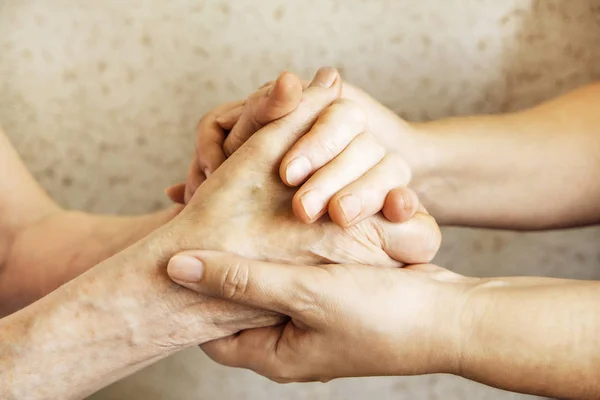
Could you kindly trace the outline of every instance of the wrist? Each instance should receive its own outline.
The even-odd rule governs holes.
[[[440,184],[440,178],[446,175],[447,159],[452,157],[451,154],[453,150],[451,141],[444,141],[441,133],[436,129],[431,129],[432,125],[437,121],[432,122],[418,123],[410,123],[407,128],[411,132],[407,147],[405,143],[401,143],[398,145],[404,147],[402,154],[408,163],[412,173],[411,180],[411,186],[417,193],[419,197],[428,198],[432,196],[429,193],[434,191]]]
[[[436,295],[437,301],[432,311],[433,319],[429,328],[432,333],[431,373],[447,373],[461,376],[465,338],[469,337],[471,326],[470,300],[472,293],[479,284],[479,278],[457,276],[456,281],[448,282],[439,282]]]

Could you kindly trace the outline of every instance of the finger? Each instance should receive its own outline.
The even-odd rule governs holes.
[[[413,217],[417,211],[427,214],[425,209],[420,204],[419,198],[415,192],[409,188],[405,187],[397,187],[390,191],[385,198],[382,210],[384,216],[391,222],[399,223],[407,221]]]
[[[216,118],[216,123],[223,129],[229,131],[232,129],[239,119],[244,109],[244,105],[241,105],[223,114]]]
[[[285,117],[264,127],[251,137],[246,144],[244,152],[240,157],[259,157],[263,165],[271,171],[274,164],[278,164],[284,155],[299,138],[306,134],[321,113],[334,101],[339,97],[341,90],[341,81],[336,70],[331,68],[321,68],[316,74],[310,87],[304,91],[301,102],[295,110]]]
[[[169,187],[165,189],[165,193],[169,198],[169,199],[175,203],[181,204],[185,204],[184,195],[185,197],[185,187],[186,187],[185,183],[180,183]]]
[[[205,343],[201,346],[202,350],[214,361],[222,365],[237,368],[246,368],[262,374],[271,369],[271,365],[275,363],[276,357],[277,342],[281,337],[286,325],[281,324],[275,326],[245,330],[236,335],[230,336]]]
[[[217,108],[202,118],[197,128],[196,154],[198,163],[198,170],[204,172],[212,173],[223,163],[226,158],[223,148],[226,132],[216,121],[217,116],[221,115],[242,105],[244,101],[239,101],[225,104]]]
[[[298,329],[290,323],[275,326],[245,330],[236,335],[205,343],[201,347],[210,358],[216,362],[223,365],[236,368],[246,368],[279,383],[306,382],[316,380],[312,377],[313,369],[306,369],[307,365],[303,363],[293,362],[297,355],[294,348],[300,345],[296,343],[287,343],[288,338],[292,338],[293,342],[300,338],[301,332],[293,332]]]
[[[190,200],[197,189],[200,185],[206,178],[205,174],[200,170],[200,166],[197,157],[194,157],[192,160],[188,169],[188,174],[186,182],[185,190],[184,195],[184,203],[187,204]]]
[[[393,223],[386,220],[380,216],[374,216],[373,223],[377,224],[376,230],[380,233],[381,239],[381,245],[384,251],[392,258],[402,263],[411,264],[427,263],[431,261],[438,251],[441,244],[441,234],[438,226],[435,220],[432,216],[418,212],[409,220],[402,223]]]
[[[274,85],[275,83],[276,82],[272,80],[267,82],[266,83],[259,87],[259,89],[268,88]],[[303,84],[303,81],[302,82]]]
[[[405,218],[387,219],[393,222],[403,222],[406,218],[406,214],[410,212],[411,217],[416,211],[418,201],[407,195],[406,199],[402,195],[405,191],[396,189],[409,183],[410,179],[410,172],[403,159],[395,154],[387,154],[377,164],[358,179],[341,189],[334,195],[329,203],[328,209],[329,215],[334,222],[342,227],[347,227],[355,224],[381,211],[392,193],[394,202],[389,202],[391,210],[396,213],[391,216]],[[401,198],[404,202],[400,202]]]
[[[283,117],[293,111],[297,106],[302,96],[302,88],[299,78],[295,75],[289,72],[283,72],[278,78],[274,85],[259,91],[248,99],[238,121],[232,128],[224,143],[225,154],[230,155],[234,152],[258,130],[265,125],[273,121]]]
[[[339,99],[334,102],[320,117],[308,133],[301,138],[283,158],[280,169],[280,175],[285,184],[295,186],[303,182],[306,178],[329,162],[342,152],[355,137],[367,130],[367,114],[353,102],[349,100]]]
[[[264,262],[248,259],[231,254],[211,251],[188,251],[173,256],[169,262],[167,270],[171,279],[177,283],[199,293],[236,302],[237,303],[289,315],[314,303],[315,299],[313,280],[311,274],[321,276],[324,271],[316,267],[306,266],[301,268],[297,266]]]
[[[295,194],[292,201],[292,208],[298,219],[306,223],[310,223],[318,219],[326,212],[328,204],[334,194],[352,182],[357,180],[370,169],[381,161],[385,154],[385,149],[370,135],[364,133],[355,137],[341,154],[336,157],[328,164],[316,172]]]

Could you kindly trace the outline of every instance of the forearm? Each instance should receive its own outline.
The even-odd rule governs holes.
[[[9,314],[27,305],[40,298],[99,263],[129,246],[172,219],[179,210],[179,206],[154,213],[132,217],[103,216],[74,212],[57,212],[30,227],[19,232],[12,241],[0,272],[0,316]]]
[[[166,262],[176,253],[186,250],[205,247],[204,235],[199,233],[200,221],[187,217],[172,221],[123,251],[108,259],[31,305],[0,321],[0,399],[58,399],[81,398],[112,382],[178,350],[230,335],[241,330],[273,325],[282,321],[276,314],[197,294],[171,281],[166,274]]]
[[[503,115],[452,118],[413,125],[419,133],[421,150],[416,152],[420,157],[415,162],[413,185],[427,208],[442,224],[481,226],[520,229],[537,229],[576,226],[600,222],[600,181],[596,178],[600,172],[600,83],[587,86],[525,111]]]
[[[0,214],[0,318],[38,299],[88,269],[130,245],[173,218],[178,210],[173,208],[156,213],[135,217],[120,217],[95,215],[63,210],[52,200],[29,173],[5,134],[0,127]]]
[[[163,265],[168,238],[161,237],[162,244],[154,240],[139,244],[97,266],[30,306],[0,321],[0,399],[52,399],[81,398],[106,385],[156,360],[193,343],[181,333],[186,329],[202,322],[203,314],[196,308],[195,315],[184,311],[201,302],[203,298],[175,285],[166,278]],[[197,329],[198,343],[213,338],[202,336],[202,329]]]
[[[459,357],[459,374],[466,378],[507,390],[560,398],[595,399],[600,398],[600,316],[599,307],[600,301],[600,282],[563,280],[543,278],[499,278],[489,280],[477,286],[471,291],[463,313]]]

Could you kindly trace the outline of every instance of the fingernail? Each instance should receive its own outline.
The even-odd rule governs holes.
[[[205,168],[203,172],[204,172],[205,177],[208,178],[211,174],[211,172],[209,168],[207,168],[209,167]]]
[[[311,190],[301,196],[300,201],[306,215],[311,221],[322,211],[323,207],[322,197],[320,193],[316,190]]]
[[[341,197],[338,201],[338,203],[341,209],[345,219],[348,224],[355,220],[359,216],[361,212],[362,206],[360,199],[356,196],[349,194]]]
[[[291,161],[287,166],[286,171],[286,179],[288,184],[293,186],[297,185],[303,181],[309,174],[311,169],[311,165],[309,160],[304,156],[298,156]]]
[[[331,67],[323,67],[318,70],[316,74],[310,85],[311,86],[318,86],[324,88],[330,88],[334,83],[338,75],[336,69]]]
[[[167,271],[170,278],[177,281],[193,283],[201,280],[204,270],[203,264],[201,261],[194,257],[186,255],[176,255],[170,259],[167,267]]]
[[[284,73],[283,72],[279,74],[278,78],[274,81],[272,81],[272,83],[268,89],[266,93],[266,95],[267,97],[271,95],[272,94],[274,89],[278,83],[281,77]]]
[[[225,116],[228,114],[223,114],[225,115],[217,116],[219,117],[215,118],[215,122],[218,124],[224,124],[227,120],[226,121]]]

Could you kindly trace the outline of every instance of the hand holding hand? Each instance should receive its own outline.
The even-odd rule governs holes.
[[[406,143],[416,141],[417,135],[409,125],[388,109],[354,86],[344,83],[342,97],[318,120],[316,129],[299,141],[283,159],[280,172],[282,180],[291,187],[301,184],[311,175],[319,173],[301,188],[294,199],[294,212],[300,220],[307,223],[312,222],[328,211],[333,221],[342,227],[346,227],[380,211],[392,222],[402,222],[411,218],[417,210],[423,210],[415,193],[406,186],[411,180],[412,168],[406,160],[418,158],[416,154],[406,151]],[[308,87],[309,81],[302,82],[293,74],[284,71],[276,81],[267,83],[247,100],[215,116],[223,107],[211,111],[199,124],[196,156],[191,165],[187,183],[169,189],[168,193],[175,202],[187,202],[202,181],[236,150],[258,129],[267,123],[287,115],[298,106],[303,88]],[[351,118],[354,122],[354,131],[344,130],[337,122],[343,118]],[[305,199],[315,213],[308,215],[300,198],[309,191],[313,192]],[[343,186],[359,180],[347,188]],[[359,179],[368,170],[368,175]],[[334,176],[335,182],[329,182]]]
[[[224,365],[247,368],[279,382],[325,381],[341,377],[451,373],[458,370],[461,316],[466,294],[477,280],[461,276],[434,265],[418,265],[400,269],[382,269],[359,265],[298,266],[255,261],[225,253],[205,251],[189,251],[174,257],[169,266],[169,275],[178,283],[202,294],[290,316],[286,324],[243,331],[237,335],[207,343],[202,347],[210,357]],[[177,271],[196,267],[195,280],[179,281]]]

